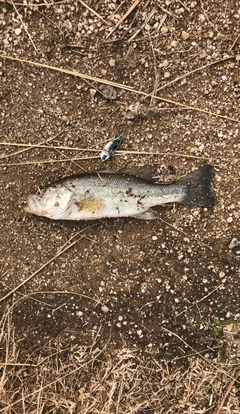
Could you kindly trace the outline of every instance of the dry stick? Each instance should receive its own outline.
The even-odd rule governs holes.
[[[209,293],[203,297],[199,300],[194,301],[192,304],[192,305],[185,309],[181,312],[176,315],[176,318],[180,316],[182,314],[188,311],[194,306],[201,302],[211,295],[217,290],[223,287],[222,283],[221,285],[218,286]]]
[[[132,35],[130,39],[127,40],[128,43],[135,39],[139,33],[143,30],[148,23],[155,13],[156,12],[156,8],[153,8],[153,9],[147,17],[141,27]]]
[[[31,64],[38,67],[41,67],[56,71],[61,73],[65,73],[74,76],[84,79],[88,79],[88,80],[105,84],[110,85],[114,87],[129,91],[146,97],[151,97],[151,93],[149,94],[145,92],[139,90],[135,90],[133,87],[126,85],[95,77],[75,71],[64,69],[27,60],[8,56],[0,55],[0,58],[7,59],[24,63]],[[155,99],[168,103],[169,103],[192,110],[207,114],[208,115],[217,117],[235,122],[240,123],[240,120],[226,116],[222,115],[206,110],[202,109],[175,101],[164,98],[159,96],[155,96]]]
[[[142,0],[136,0],[134,3],[122,17],[111,31],[106,37],[106,40],[109,36],[113,35],[112,34],[121,24],[135,8],[140,2]]]
[[[221,402],[221,403],[216,412],[216,414],[220,414],[224,404],[235,382],[239,376],[240,374],[238,374],[235,379],[232,380]]]
[[[232,39],[228,37],[219,31],[217,27],[215,27],[215,26],[210,19],[209,19],[207,14],[204,8],[204,4],[202,0],[200,0],[202,11],[208,22],[213,28],[216,32],[224,38],[229,40],[233,40]]]
[[[162,86],[157,89],[157,93],[158,92],[163,89],[180,80],[198,71],[200,71],[206,68],[211,66],[225,61],[237,57],[235,56],[231,56],[229,57],[223,58],[213,62],[207,64],[197,68],[191,71],[187,72],[187,73],[176,78]]]
[[[163,219],[159,217],[158,220],[162,221],[163,222],[174,229],[175,230],[181,233],[187,237],[188,238],[192,238],[190,239],[194,240],[200,244],[206,247],[210,250],[212,250],[212,247],[192,236],[186,233],[182,230],[169,223]]]
[[[226,372],[225,370],[218,368],[218,366],[210,362],[209,359],[205,358],[201,353],[197,351],[182,338],[179,335],[172,331],[162,326],[161,325],[161,329],[174,336],[177,338],[194,352],[194,354],[200,356],[201,360],[202,359],[209,365],[213,368],[220,372],[229,378],[235,381],[240,384],[240,381],[237,380],[237,378],[235,378]]]
[[[91,157],[80,157],[69,159],[65,159],[53,160],[46,160],[38,161],[40,160],[25,162],[15,163],[5,164],[1,164],[0,167],[18,166],[31,165],[35,165],[40,164],[38,165],[45,164],[69,162],[73,162],[76,161],[85,160],[96,159],[100,157],[98,156],[93,156]]]
[[[228,50],[230,53],[236,44],[240,36],[240,34],[238,34],[238,35],[234,41],[233,43]]]
[[[37,49],[29,32],[28,31],[26,26],[22,19],[22,18],[15,5],[13,1],[11,1],[13,7],[16,12],[23,27],[31,42],[36,52],[37,50]]]
[[[79,241],[85,237],[86,236],[83,236],[73,242],[68,246],[59,252],[53,257],[45,263],[38,269],[34,272],[26,279],[22,282],[0,299],[0,303],[9,297],[14,293],[21,287],[27,283],[29,281],[41,271],[57,258],[72,247],[73,246]]]
[[[101,20],[107,25],[109,25],[109,23],[105,20],[95,11],[90,7],[82,0],[79,0],[79,2],[93,14]]]
[[[40,7],[55,6],[61,4],[67,3],[67,0],[63,0],[63,1],[52,2],[48,3],[42,3],[38,4],[34,3],[21,3],[15,2],[14,4],[17,6],[32,7],[36,7],[36,8]],[[11,5],[13,4],[12,1],[5,0],[1,0],[0,3],[6,3]]]
[[[202,157],[193,155],[176,153],[168,152],[159,152],[137,151],[129,151],[119,150],[115,152],[117,153],[115,154],[125,154],[146,155],[164,155],[175,156],[198,159],[207,160],[214,157],[208,156]],[[94,152],[98,152],[100,151],[96,149],[92,149],[73,147],[74,148],[63,146],[48,146],[32,144],[13,143],[9,142],[0,142],[0,145],[27,147],[31,147],[53,149],[58,149],[77,151]],[[75,160],[80,158],[74,158]],[[56,163],[59,160],[55,160]],[[222,160],[225,158],[221,158]],[[3,165],[2,163],[1,166]]]
[[[39,148],[56,149],[60,150],[58,149],[77,151],[94,152],[98,152],[100,151],[96,149],[92,149],[73,147],[74,148],[63,146],[48,146],[32,144],[13,143],[9,142],[0,142],[0,145],[15,146],[19,146]],[[115,152],[117,153],[115,154],[125,154],[146,155],[164,155],[175,156],[198,159],[207,160],[213,157],[203,157],[186,154],[173,153],[169,152],[163,153],[165,152],[158,152],[136,151],[129,151],[119,150]],[[75,160],[84,159],[86,158],[73,158]],[[54,160],[51,162],[58,162],[61,160]],[[1,164],[0,166],[2,166],[5,164]],[[37,163],[37,160],[36,162],[33,163]],[[95,158],[97,157],[92,157]],[[223,159],[225,158],[220,158]],[[34,162],[29,162],[32,163]]]
[[[167,14],[173,18],[177,20],[180,20],[178,17],[171,12],[166,9],[160,5],[158,3],[158,6],[163,12]]]
[[[55,159],[49,160],[44,160],[38,161],[40,160],[31,161],[16,163],[12,163],[0,164],[0,168],[2,167],[17,166],[41,164],[54,163],[70,162],[84,160],[97,159],[100,157],[98,156],[90,156],[88,157],[78,157],[61,159],[53,160]],[[169,156],[186,158],[193,159],[207,160],[211,159],[213,160],[217,160],[220,158],[216,157],[204,157],[194,156],[186,154],[170,153],[163,153],[157,152],[151,153],[147,152],[127,151],[116,151],[115,156],[120,154],[118,153],[125,154],[130,154],[156,156],[156,155]],[[229,161],[229,158],[222,158],[221,156],[221,160]]]
[[[190,11],[188,7],[180,0],[178,0],[182,5],[188,12],[189,14],[190,12]]]
[[[154,85],[152,94],[150,102],[150,106],[151,105],[157,93],[157,88],[159,77],[157,70],[156,59],[156,57],[152,41],[151,36],[149,31],[148,30],[149,39],[152,51],[154,63],[154,68],[155,74]]]
[[[35,147],[33,145],[32,147],[28,147],[22,150],[20,150],[16,152],[2,156],[0,156],[0,159],[8,158],[19,154],[32,149]],[[46,143],[56,139],[64,130],[64,129],[59,132],[59,133],[52,137],[42,142],[41,144],[41,142],[34,148],[40,148],[43,144],[47,144]],[[1,146],[1,142],[0,144]]]

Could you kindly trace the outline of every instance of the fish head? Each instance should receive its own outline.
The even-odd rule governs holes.
[[[102,150],[104,151],[102,151],[100,156],[102,161],[106,161],[110,158],[110,154],[109,151],[108,151],[104,149]]]
[[[45,189],[39,190],[38,194],[34,195],[30,194],[28,197],[28,204],[26,208],[25,206],[25,211],[29,213],[54,219],[66,219],[70,213],[73,202],[74,197],[74,193],[65,187],[61,187],[56,185],[57,186],[50,186]]]

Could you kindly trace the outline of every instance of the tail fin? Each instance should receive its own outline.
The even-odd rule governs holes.
[[[214,173],[213,166],[206,164],[195,171],[180,179],[177,184],[186,189],[186,194],[185,198],[181,202],[182,204],[198,206],[207,207],[212,207],[216,204],[216,200],[214,195],[211,191],[211,183]]]

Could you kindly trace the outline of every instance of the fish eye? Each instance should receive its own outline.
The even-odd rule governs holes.
[[[45,191],[45,190],[43,187],[42,189],[38,188],[37,191],[37,195],[42,197],[44,195]]]
[[[103,162],[104,161],[107,160],[109,157],[109,155],[105,153],[106,154],[102,154],[101,158]]]

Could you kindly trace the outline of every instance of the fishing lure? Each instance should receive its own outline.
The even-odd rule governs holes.
[[[123,138],[121,134],[120,136],[109,142],[107,144],[102,151],[100,156],[102,161],[105,161],[109,159],[113,154],[120,146],[122,142]]]

